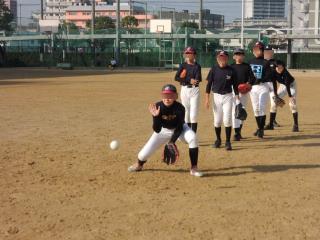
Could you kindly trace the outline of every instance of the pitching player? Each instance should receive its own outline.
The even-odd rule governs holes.
[[[185,122],[189,125],[195,133],[197,130],[197,118],[199,106],[200,96],[199,84],[202,80],[201,70],[201,66],[197,63],[195,58],[196,56],[196,50],[192,47],[187,47],[184,51],[185,62],[181,64],[176,74],[175,79],[176,81],[180,82],[181,86],[181,101],[186,111],[185,118]]]
[[[245,53],[244,49],[238,48],[234,50],[233,60],[234,58],[235,63],[231,64],[231,66],[235,72],[237,81],[237,85],[244,83],[249,83],[253,81],[254,77],[253,73],[249,64],[244,62],[245,54]],[[235,134],[234,135],[234,140],[236,141],[240,141],[242,137],[241,132],[242,127],[244,123],[240,120],[235,118],[235,110],[236,102],[235,100],[233,104],[232,117],[232,123],[234,130]],[[246,107],[249,93],[243,94],[239,93],[240,102],[244,108]]]
[[[275,75],[276,61],[274,58],[274,52],[271,46],[267,45],[265,48],[264,53],[264,59],[266,59],[269,63],[270,67],[274,73]],[[271,103],[275,101],[273,101],[274,94],[273,85],[272,81],[268,83],[269,87],[269,91],[270,101]],[[270,119],[274,119],[272,120],[274,121],[272,125],[276,127],[280,127],[280,126],[276,121],[276,113],[272,112],[272,109],[270,109]],[[265,130],[272,130],[269,124],[265,126]]]
[[[211,90],[213,93],[213,104],[214,124],[216,136],[216,140],[213,147],[218,148],[221,146],[221,127],[223,121],[225,128],[226,137],[225,150],[232,150],[231,141],[230,143],[232,120],[232,109],[234,98],[232,92],[233,90],[237,103],[240,103],[236,75],[234,71],[228,64],[228,53],[225,51],[219,51],[216,57],[218,65],[212,67],[207,77],[206,96],[205,101],[205,105],[208,110],[209,108],[209,102]]]
[[[297,93],[297,89],[296,82],[294,78],[288,71],[285,66],[285,62],[279,60],[275,62],[276,68],[275,77],[279,85],[278,90],[277,88],[277,93],[280,98],[283,98],[287,93],[289,97],[289,104],[291,111],[293,115],[294,124],[292,130],[293,132],[297,132],[299,131],[298,122],[298,113],[296,101]],[[273,129],[273,127],[274,119],[271,117],[276,117],[277,107],[274,101],[271,101],[271,113],[273,113],[270,118],[269,128],[267,129]]]
[[[258,128],[254,135],[258,136],[259,138],[263,138],[264,134],[264,129],[266,118],[266,106],[269,99],[269,86],[268,82],[272,81],[273,85],[274,94],[277,95],[276,88],[277,90],[276,82],[274,78],[272,70],[268,61],[264,59],[264,50],[265,46],[261,41],[257,41],[253,48],[253,54],[256,57],[249,61],[250,65],[255,77],[254,81],[251,84],[253,85],[250,93],[251,103],[252,101],[253,110],[256,120]]]
[[[170,144],[174,144],[179,139],[189,145],[189,155],[191,164],[190,175],[198,177],[202,177],[203,173],[199,171],[197,167],[198,159],[198,141],[195,132],[184,122],[185,114],[185,109],[182,104],[176,101],[178,97],[176,86],[167,83],[162,89],[162,101],[149,105],[149,110],[153,118],[153,128],[154,132],[148,141],[141,150],[138,155],[138,162],[128,168],[128,172],[134,172],[141,171],[148,158],[162,145],[167,143]]]

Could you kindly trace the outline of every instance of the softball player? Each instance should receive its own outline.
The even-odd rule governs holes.
[[[253,73],[251,69],[250,65],[244,62],[245,55],[245,51],[240,48],[238,48],[234,50],[233,60],[234,58],[235,62],[235,63],[231,65],[235,72],[237,81],[237,85],[244,83],[249,83],[253,81],[254,77]],[[244,123],[240,120],[235,118],[235,111],[236,101],[233,102],[232,119],[232,123],[234,130],[235,133],[234,138],[235,141],[240,141],[242,137],[241,135],[241,131],[243,124]],[[248,98],[248,94],[243,94],[239,93],[240,102],[244,108],[246,107]]]
[[[271,70],[272,68],[273,73],[275,73],[276,64],[276,60],[272,57],[274,57],[274,52],[271,46],[267,45],[265,48],[264,55],[264,59],[266,59],[269,63]],[[271,103],[274,102],[273,99],[274,96],[273,83],[271,82],[268,83],[269,87],[269,91],[270,101]],[[273,126],[277,127],[281,127],[280,126],[276,121],[276,113],[274,113],[273,114],[272,109],[270,109],[270,119],[274,119]],[[265,130],[272,130],[269,124],[265,126]]]
[[[289,104],[291,111],[293,115],[294,123],[292,131],[294,132],[298,132],[299,131],[298,122],[298,113],[296,101],[297,93],[296,81],[288,71],[285,66],[285,63],[281,61],[276,61],[275,66],[276,64],[275,78],[279,84],[277,91],[278,97],[283,98],[287,93],[289,97]],[[277,110],[277,107],[274,101],[271,101],[271,113],[269,126],[270,127],[266,129],[273,129],[274,118],[275,118]]]
[[[224,51],[220,51],[217,55],[217,61],[218,65],[212,67],[207,77],[207,80],[205,105],[208,110],[209,106],[210,92],[213,91],[213,104],[214,124],[216,136],[216,140],[213,147],[218,148],[221,146],[221,126],[223,121],[225,128],[226,137],[225,150],[232,150],[231,141],[230,143],[232,120],[232,109],[234,98],[232,93],[232,89],[233,89],[237,103],[240,103],[238,92],[238,88],[237,84],[236,75],[234,71],[228,64],[228,53]]]
[[[269,87],[268,82],[272,81],[273,85],[274,94],[277,95],[276,88],[277,90],[276,82],[274,78],[272,70],[268,61],[264,59],[264,44],[261,42],[257,42],[253,48],[253,54],[256,57],[249,61],[250,65],[255,77],[254,81],[251,84],[253,85],[250,93],[251,103],[252,101],[253,110],[256,120],[258,128],[254,135],[260,137],[258,138],[263,138],[264,134],[264,129],[266,118],[266,108],[267,102],[269,98]]]
[[[162,89],[162,101],[149,105],[149,110],[153,118],[153,128],[154,132],[148,141],[141,150],[138,155],[138,162],[128,168],[128,172],[134,172],[141,171],[146,161],[160,146],[169,142],[174,144],[178,138],[189,145],[189,155],[191,164],[190,175],[198,177],[202,177],[203,173],[199,171],[197,167],[198,159],[198,141],[195,133],[184,123],[185,111],[184,106],[175,100],[179,97],[175,86],[167,83]]]
[[[184,51],[185,62],[181,64],[176,74],[175,79],[176,81],[180,82],[181,86],[181,101],[186,111],[185,118],[185,122],[189,125],[195,133],[197,130],[197,118],[199,106],[200,95],[199,84],[202,80],[201,70],[201,66],[196,62],[195,58],[196,54],[196,50],[192,47],[187,47]]]

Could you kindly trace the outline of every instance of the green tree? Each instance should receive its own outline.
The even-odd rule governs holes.
[[[68,29],[69,33],[72,32],[78,32],[79,30],[79,29],[73,22],[69,22],[63,21],[63,23],[59,25],[59,31],[63,31],[67,32]]]
[[[96,17],[95,20],[95,30],[110,29],[110,28],[114,29],[115,27],[115,25],[113,21],[110,17],[104,16],[100,16],[102,17]],[[88,20],[86,23],[86,27],[89,28],[91,28],[91,20]]]
[[[126,29],[127,29],[131,34],[134,30],[138,25],[138,20],[133,16],[127,16],[123,18],[121,22],[122,27]]]
[[[190,28],[198,29],[199,27],[198,23],[194,22],[185,21],[185,23],[184,21],[181,25],[181,28],[187,28],[185,27]]]
[[[13,20],[14,18],[9,9],[5,3],[4,0],[0,0],[0,31],[4,31],[8,32],[12,31],[12,28],[10,24]]]

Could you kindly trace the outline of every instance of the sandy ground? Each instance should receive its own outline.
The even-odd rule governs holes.
[[[288,105],[279,111],[278,118],[281,127],[267,133],[263,141],[251,136],[256,127],[251,109],[243,131],[244,141],[233,143],[234,150],[230,152],[220,149],[212,149],[211,145],[214,139],[212,123],[212,111],[207,111],[201,106],[199,122],[200,155],[199,166],[207,175],[201,179],[190,176],[188,172],[189,164],[187,146],[179,143],[181,159],[176,166],[167,166],[160,161],[161,151],[157,152],[145,166],[145,171],[135,174],[127,173],[127,167],[135,161],[138,152],[152,133],[151,118],[147,110],[148,103],[158,101],[160,89],[164,83],[171,82],[174,74],[170,72],[138,72],[130,73],[80,70],[66,71],[39,69],[0,69],[0,239],[28,240],[53,239],[92,240],[97,239],[262,239],[320,239],[320,137],[319,72],[294,72],[298,85],[298,99],[301,133],[291,133],[292,119]],[[113,138],[122,142],[119,150],[111,151],[107,145]],[[202,95],[206,86],[203,82],[201,88]]]

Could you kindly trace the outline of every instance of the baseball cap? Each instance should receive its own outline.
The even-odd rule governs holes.
[[[254,48],[258,48],[262,50],[264,50],[265,49],[265,45],[260,41],[258,41],[258,43],[257,41],[253,47]]]
[[[235,48],[237,49],[234,49],[233,53],[234,55],[237,54],[245,54],[245,53],[244,49],[240,48]]]
[[[228,57],[229,55],[227,51],[221,50],[222,51],[218,51],[216,56],[223,56]]]

